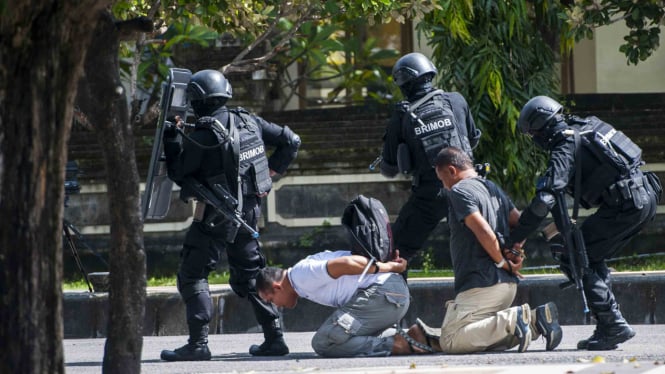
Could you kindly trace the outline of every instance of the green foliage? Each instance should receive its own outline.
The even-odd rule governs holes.
[[[516,122],[522,105],[530,98],[536,95],[558,96],[557,64],[560,60],[557,50],[563,55],[571,51],[576,41],[584,37],[591,38],[593,28],[623,20],[630,31],[620,49],[633,64],[648,58],[659,43],[660,28],[665,18],[665,2],[661,0],[638,1],[612,0],[604,1],[586,0],[564,3],[553,0],[537,0],[526,2],[499,2],[488,0],[441,1],[441,8],[429,13],[419,27],[434,50],[433,59],[440,71],[439,82],[444,89],[459,91],[467,98],[478,126],[483,130],[483,138],[474,154],[478,161],[491,162],[493,172],[489,177],[500,183],[515,199],[524,200],[532,193],[535,176],[544,168],[545,155],[534,147],[530,140],[516,132]]]
[[[624,38],[625,43],[620,46],[619,50],[627,56],[627,64],[636,64],[647,59],[659,45],[660,30],[665,20],[665,1],[659,0],[628,1],[624,0],[616,0],[599,2],[595,0],[577,0],[566,11],[569,36],[579,40],[583,38],[593,38],[593,29],[601,26],[623,21],[628,29],[628,34]]]
[[[205,46],[224,40],[234,40],[247,49],[236,57],[231,66],[277,73],[286,97],[298,94],[297,87],[304,80],[311,82],[330,81],[334,83],[327,102],[359,102],[371,98],[381,102],[400,95],[384,66],[387,59],[394,58],[398,52],[379,48],[375,40],[366,36],[367,25],[412,19],[434,50],[434,61],[440,70],[439,83],[442,88],[461,92],[468,100],[475,118],[484,135],[475,154],[478,161],[491,162],[493,171],[490,177],[505,187],[515,199],[524,200],[531,194],[536,173],[544,168],[545,155],[534,148],[530,141],[516,131],[516,122],[521,107],[530,97],[541,94],[555,96],[558,91],[557,71],[558,53],[566,54],[581,37],[591,37],[593,28],[622,20],[630,30],[621,49],[631,64],[649,57],[659,43],[660,28],[665,14],[664,0],[627,1],[623,0],[561,2],[557,0],[536,0],[525,2],[513,2],[482,0],[409,1],[403,0],[308,0],[276,1],[174,0],[158,3],[156,10],[146,0],[121,0],[114,3],[113,12],[121,20],[143,15],[152,17],[157,29],[168,29],[154,39],[122,47],[123,76],[154,95],[158,95],[159,85],[167,71],[166,60],[173,55],[175,47],[189,44]],[[244,58],[244,53],[266,45],[273,47],[262,58]],[[296,77],[291,77],[287,68],[297,62],[300,66]]]
[[[434,271],[435,267],[434,266],[434,251],[432,247],[428,247],[424,252],[423,250],[422,259],[422,270],[426,275],[430,274],[431,271]]]
[[[635,255],[607,261],[609,266],[616,271],[628,272],[631,271],[660,271],[665,270],[665,253],[655,253],[646,255]],[[423,264],[421,269],[409,269],[409,278],[434,277],[454,277],[452,269],[436,269],[431,266],[432,262],[423,260]],[[520,272],[523,274],[561,274],[556,266],[546,266],[531,268],[526,263],[527,269]],[[176,287],[176,281],[175,276],[171,277],[153,277],[148,280],[148,287],[171,286]],[[88,291],[88,286],[82,278],[74,281],[69,281],[63,284],[63,290],[68,291]],[[209,280],[209,284],[228,284],[230,275],[228,271],[219,271],[211,273]],[[433,255],[432,248],[428,248],[422,256]],[[282,267],[281,265],[269,263],[268,266],[273,266]],[[426,267],[426,262],[431,265]]]
[[[175,47],[190,44],[206,46],[222,39],[238,42],[245,49],[226,67],[210,67],[220,69],[241,69],[248,71],[264,69],[274,72],[279,72],[285,82],[284,87],[290,88],[293,94],[298,83],[304,79],[335,80],[337,87],[328,99],[333,100],[339,95],[345,95],[344,101],[358,101],[366,95],[364,87],[372,87],[368,96],[373,95],[377,87],[384,92],[387,78],[380,66],[381,61],[395,53],[377,48],[373,40],[365,40],[364,35],[344,32],[353,28],[353,23],[363,22],[365,26],[396,20],[403,23],[406,18],[420,18],[438,5],[429,0],[414,1],[398,0],[330,0],[324,1],[302,0],[280,1],[272,0],[264,1],[244,0],[238,1],[204,0],[200,1],[178,0],[155,3],[157,8],[151,8],[152,4],[142,0],[123,0],[114,2],[113,13],[119,20],[140,16],[153,17],[156,29],[168,29],[166,33],[159,35],[157,39],[133,45],[123,45],[123,78],[157,95],[158,85],[167,75],[167,59],[173,55]],[[289,79],[286,68],[295,62],[305,63],[305,72]],[[271,45],[262,57],[245,58],[246,53]],[[342,64],[333,58],[342,54]],[[136,68],[138,55],[140,67]],[[376,94],[379,99],[384,94]]]
[[[324,221],[321,226],[314,227],[312,230],[300,236],[297,241],[296,246],[303,248],[311,248],[315,245],[322,235],[326,234],[332,226],[329,221],[325,220]]]
[[[474,153],[476,160],[491,163],[492,171],[489,177],[499,183],[515,198],[525,200],[532,194],[536,173],[544,168],[545,156],[534,148],[530,140],[517,131],[516,124],[521,107],[530,97],[541,94],[555,96],[558,86],[554,65],[556,61],[555,54],[545,41],[536,25],[536,20],[542,23],[556,18],[556,14],[536,17],[537,12],[523,3],[512,3],[484,0],[472,2],[442,1],[442,10],[430,13],[418,27],[428,38],[433,50],[433,59],[439,70],[439,86],[447,90],[460,92],[468,101],[476,123],[483,132],[479,146]]]

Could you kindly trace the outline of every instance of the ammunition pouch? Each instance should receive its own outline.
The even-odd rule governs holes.
[[[646,176],[641,174],[637,177],[635,177],[618,181],[609,186],[602,194],[603,200],[609,207],[618,208],[624,210],[633,208],[642,209],[644,205],[648,200],[645,184],[649,183]]]

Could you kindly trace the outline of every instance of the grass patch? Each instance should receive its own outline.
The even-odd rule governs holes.
[[[608,261],[608,266],[616,271],[632,271],[636,272],[665,270],[665,253],[655,253],[657,254],[627,256]],[[453,277],[453,273],[452,269],[409,269],[409,278],[444,277]],[[561,274],[556,266],[552,265],[537,267],[528,267],[522,270],[522,274]],[[148,281],[148,287],[165,286],[176,286],[176,279],[174,275],[173,277],[166,277],[150,278]],[[88,287],[84,279],[68,281],[63,284],[63,290],[68,291],[87,291]],[[209,275],[209,284],[228,284],[230,275],[228,271],[222,272],[214,272]]]

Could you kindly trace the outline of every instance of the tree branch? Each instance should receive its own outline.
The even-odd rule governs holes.
[[[256,58],[245,60],[240,59],[247,55],[259,42],[263,42],[275,28],[280,18],[279,15],[271,26],[253,43],[236,56],[232,62],[221,68],[222,73],[241,72],[248,72],[258,70],[257,67],[262,68],[266,66],[266,61],[272,59],[285,44],[289,42],[304,22],[309,21],[315,7],[310,5],[289,32],[285,33],[279,42],[268,52],[263,56]],[[280,9],[280,16],[284,14]]]

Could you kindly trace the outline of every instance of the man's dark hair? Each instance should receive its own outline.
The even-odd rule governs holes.
[[[257,292],[271,292],[273,282],[279,282],[283,277],[285,270],[280,268],[274,267],[266,267],[259,270],[256,279],[256,288]]]
[[[454,146],[450,146],[442,149],[437,155],[435,159],[435,165],[437,168],[446,166],[450,165],[456,167],[457,169],[464,170],[470,169],[474,167],[473,162],[468,154],[462,150]]]

